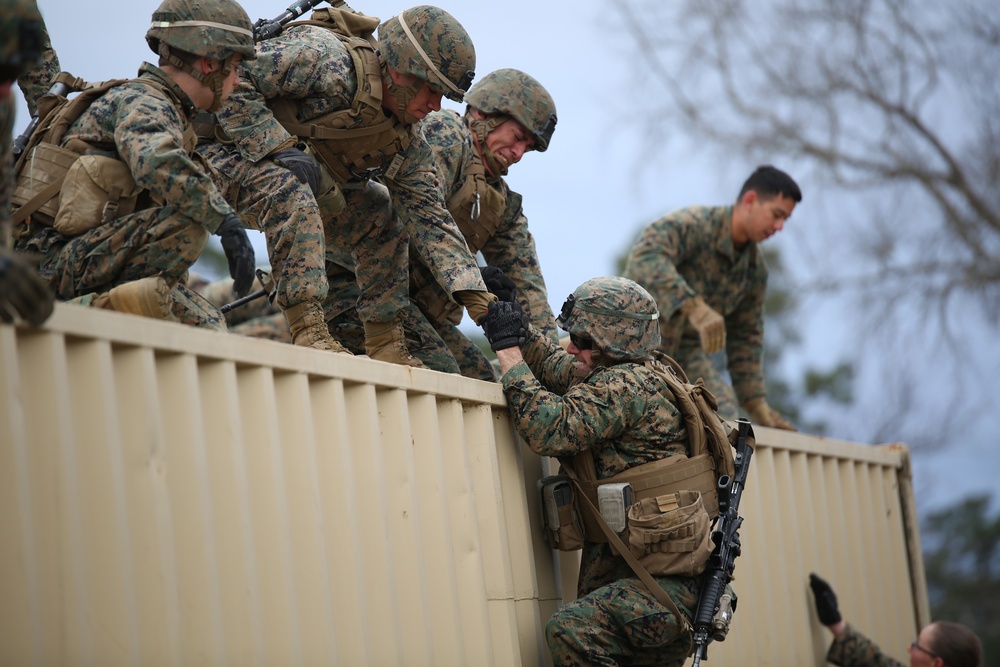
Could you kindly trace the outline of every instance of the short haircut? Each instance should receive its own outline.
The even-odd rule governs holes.
[[[933,622],[935,629],[929,641],[931,651],[941,657],[946,667],[982,667],[982,645],[980,640],[974,632],[966,626],[961,624],[947,621]]]
[[[755,191],[761,199],[769,199],[776,196],[782,195],[791,199],[797,203],[801,201],[802,197],[800,189],[796,182],[786,173],[770,165],[761,165],[755,170],[743,185],[736,200],[740,201],[746,192]]]

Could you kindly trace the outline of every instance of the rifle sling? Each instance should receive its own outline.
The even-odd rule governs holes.
[[[561,461],[563,468],[576,487],[577,491],[584,499],[584,507],[595,517],[602,530],[621,555],[653,596],[677,618],[679,625],[689,638],[689,644],[688,653],[690,653],[690,645],[692,628],[686,616],[681,613],[677,606],[669,597],[663,589],[639,562],[620,538],[610,527],[588,496],[584,493],[576,474],[572,467]]]

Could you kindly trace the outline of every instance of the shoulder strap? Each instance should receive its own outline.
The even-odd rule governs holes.
[[[685,423],[690,442],[692,458],[708,452],[715,459],[718,475],[733,475],[735,471],[730,433],[732,429],[716,414],[717,402],[700,377],[694,384],[689,382],[677,362],[664,355],[665,364],[655,360],[645,362],[645,366],[654,372],[664,380],[674,397]]]

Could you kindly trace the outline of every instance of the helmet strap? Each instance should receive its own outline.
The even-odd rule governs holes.
[[[209,73],[203,73],[196,67],[185,62],[172,51],[168,44],[161,40],[158,46],[157,54],[164,60],[177,69],[184,72],[213,91],[214,99],[208,111],[214,113],[221,107],[223,94],[224,83],[231,73],[235,59],[235,54],[228,56],[222,63],[222,67]]]
[[[425,82],[418,78],[415,84],[407,86],[401,86],[396,84],[388,69],[388,64],[383,60],[381,63],[383,71],[383,79],[385,80],[388,91],[393,97],[396,106],[394,114],[399,120],[405,124],[410,125],[417,123],[420,119],[412,115],[406,110],[408,105],[419,93]]]
[[[495,115],[482,119],[475,118],[472,114],[471,109],[467,109],[465,115],[468,126],[477,139],[478,146],[484,163],[492,176],[499,177],[507,175],[509,167],[489,149],[486,138],[495,128],[511,117],[504,115]]]

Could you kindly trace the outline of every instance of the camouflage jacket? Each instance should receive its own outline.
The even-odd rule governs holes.
[[[296,105],[298,121],[304,122],[328,113],[350,108],[358,86],[351,54],[332,32],[324,28],[306,25],[292,27],[279,37],[257,44],[257,59],[243,63],[240,76],[244,81],[217,114],[221,126],[235,142],[243,156],[252,161],[259,161],[291,138],[266,106],[268,100],[283,98],[292,100]],[[436,279],[450,293],[461,290],[485,290],[475,259],[469,258],[464,238],[446,208],[445,190],[438,175],[432,150],[416,132],[396,176],[385,182],[391,194],[394,211],[411,235],[411,246]]]
[[[721,207],[691,207],[674,212],[652,223],[643,233],[630,252],[624,275],[640,284],[653,295],[661,312],[662,350],[672,357],[681,357],[678,351],[681,346],[700,347],[698,334],[679,310],[683,303],[697,295],[725,318],[727,359],[734,390],[741,403],[765,393],[762,366],[764,333],[763,310],[768,274],[763,255],[755,242],[737,251],[732,240],[731,228],[732,206]]]
[[[18,77],[17,82],[23,94],[28,107],[29,115],[34,116],[37,111],[37,100],[48,92],[54,79],[61,69],[58,57],[52,46],[46,27],[43,22],[42,27],[42,55],[41,62],[32,69]]]
[[[211,232],[215,231],[225,216],[234,212],[215,187],[211,178],[186,150],[184,135],[197,110],[188,96],[164,71],[145,62],[139,70],[139,80],[152,80],[166,87],[168,94],[160,88],[133,81],[114,87],[95,101],[68,129],[63,142],[78,138],[96,149],[115,154],[127,164],[136,183],[149,193],[155,202],[175,206],[184,217],[197,221]]]
[[[530,315],[531,323],[544,334],[558,341],[558,333],[540,268],[534,240],[523,212],[521,195],[510,190],[502,178],[489,180],[489,185],[506,192],[506,207],[501,224],[494,235],[482,245],[481,250],[487,264],[501,269],[516,285],[518,300]],[[452,111],[440,111],[429,114],[418,126],[418,131],[432,149],[435,166],[442,181],[445,202],[461,189],[467,177],[466,171],[472,162],[476,150],[472,133],[463,117]],[[433,246],[425,247],[424,252],[436,255],[446,249],[457,253],[457,257],[440,257],[439,262],[444,267],[450,262],[463,266],[477,263],[468,247],[448,246],[444,249]],[[411,263],[411,273],[430,274],[423,261]],[[424,285],[431,276],[413,281]],[[410,229],[411,236],[420,237],[419,230]]]
[[[839,638],[835,638],[827,653],[827,662],[844,667],[904,667],[903,663],[884,655],[877,645],[847,624],[845,631]]]
[[[677,454],[688,454],[688,440],[681,416],[664,381],[651,370],[638,363],[624,363],[595,370],[582,380],[574,373],[574,357],[532,327],[527,342],[522,348],[525,361],[508,370],[501,379],[516,430],[532,450],[542,456],[571,457],[588,449],[593,453],[598,479],[604,479],[636,466]],[[609,544],[587,543],[583,550],[578,588],[579,596],[622,578],[635,576],[623,557],[613,555]]]

